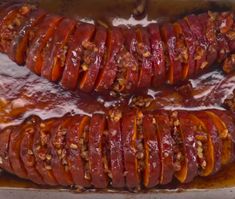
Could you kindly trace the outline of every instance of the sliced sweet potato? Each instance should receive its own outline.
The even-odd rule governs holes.
[[[50,139],[50,132],[56,120],[57,119],[51,119],[44,121],[36,125],[37,129],[35,132],[33,144],[33,152],[35,157],[36,163],[36,168],[43,180],[47,185],[58,185],[58,183],[55,178],[52,171],[51,162],[51,153],[48,148],[48,144]]]
[[[67,53],[68,49],[67,44],[68,39],[74,29],[76,23],[73,19],[64,18],[58,26],[54,34],[51,42],[47,44],[42,53],[43,55],[42,60],[43,58],[43,62],[41,71],[41,75],[46,78],[50,81],[56,82],[60,80],[62,76],[66,58]]]
[[[166,67],[164,49],[164,45],[161,36],[159,26],[156,24],[150,24],[148,27],[148,31],[150,35],[150,40],[152,56],[153,68],[154,75],[153,76],[152,82],[152,86],[156,88],[162,85],[166,80]]]
[[[32,7],[29,5],[22,5],[21,7],[17,8],[13,11],[12,9],[11,14],[8,14],[1,22],[0,34],[1,42],[0,40],[1,47],[1,51],[5,53],[9,52],[8,51],[12,40],[17,33],[20,26],[27,18],[29,14],[32,10]]]
[[[224,145],[224,153],[222,153],[222,157],[224,156],[228,158],[224,158],[224,164],[225,162],[228,163],[233,162],[235,159],[235,152],[234,154],[235,148],[235,125],[233,117],[234,117],[229,111],[225,111],[213,110],[209,112],[212,112],[218,116],[216,117],[219,117],[222,123],[224,127],[224,124],[227,130],[226,130],[220,134],[223,139],[224,142],[226,142]]]
[[[190,118],[188,113],[186,112],[180,112],[178,113],[179,125],[179,133],[180,133],[183,144],[182,143],[183,149],[183,154],[184,158],[182,163],[181,164],[181,169],[175,173],[176,178],[182,183],[186,183],[192,181],[194,177],[198,174],[197,157],[196,141],[195,136],[195,130],[194,125]]]
[[[50,161],[53,173],[57,182],[61,185],[66,186],[72,185],[74,184],[72,178],[68,165],[67,158],[67,152],[65,147],[66,141],[66,135],[68,132],[71,118],[69,117],[64,117],[66,118],[57,119],[57,120],[53,125],[51,129],[51,133],[49,142],[48,143],[48,150],[50,151],[50,155],[48,158]]]
[[[28,179],[29,179],[38,184],[44,184],[44,182],[41,176],[36,169],[36,166],[34,154],[32,149],[33,145],[33,141],[36,128],[35,125],[37,123],[41,120],[40,119],[36,117],[32,117],[27,125],[27,127],[25,130],[25,134],[23,138],[22,139],[20,149],[20,157],[28,174]]]
[[[138,88],[142,89],[143,88],[148,88],[151,86],[151,82],[153,74],[152,58],[151,51],[150,41],[150,37],[146,29],[142,28],[137,28],[136,32],[137,38],[138,43],[137,52],[140,58],[139,75],[138,84]]]
[[[0,161],[1,159],[0,163],[0,167],[8,172],[13,173],[13,172],[9,158],[9,146],[10,138],[12,130],[13,129],[9,127],[9,128],[4,129],[0,134],[0,143],[1,141],[0,150],[0,158],[1,156]]]
[[[173,29],[173,25],[168,23],[167,24],[163,24],[163,25],[161,28],[161,32],[162,38],[165,43],[166,47],[166,53],[169,58],[169,70],[167,74],[168,83],[170,84],[174,84],[179,82],[182,81],[182,65],[178,59],[178,57],[176,47],[176,36]]]
[[[71,35],[71,37],[68,42],[68,51],[63,73],[61,81],[62,86],[67,89],[74,90],[78,87],[78,83],[80,72],[83,70],[81,66],[82,58],[84,49],[84,45],[91,40],[92,37],[95,30],[95,29],[94,25],[88,24],[78,24],[76,28],[74,34]]]
[[[88,152],[87,154],[88,148],[86,138],[88,135],[87,129],[89,129],[89,125],[90,119],[86,116],[82,117],[78,116],[75,116],[71,119],[70,124],[70,128],[66,135],[66,141],[67,151],[68,155],[67,156],[68,166],[73,178],[74,184],[83,187],[90,187],[90,178],[86,172],[87,167],[86,169],[86,163],[88,163]]]
[[[106,47],[107,31],[104,27],[100,26],[99,26],[97,27],[96,28],[96,32],[95,34],[93,43],[90,43],[90,47],[91,48],[87,49],[87,55],[88,69],[87,71],[84,71],[84,74],[80,76],[82,76],[82,78],[79,84],[79,88],[83,91],[85,92],[89,92],[93,91],[95,85],[95,81],[97,78],[102,65],[101,65],[103,60]]]
[[[195,112],[194,115],[200,120],[201,124],[201,125],[207,134],[207,150],[205,151],[206,159],[206,165],[207,163],[205,170],[203,170],[199,175],[206,176],[213,174],[221,168],[221,159],[222,143],[218,136],[218,133],[216,128],[211,119],[207,116],[205,112],[201,111],[203,112]]]
[[[94,114],[91,119],[90,125],[89,136],[89,163],[91,174],[91,184],[96,188],[107,188],[108,184],[108,181],[107,176],[105,172],[104,165],[104,151],[102,151],[102,140],[106,125],[106,123],[105,116],[100,114]]]
[[[157,135],[156,120],[153,115],[148,115],[146,114],[143,119],[143,128],[144,138],[145,158],[144,181],[143,183],[146,188],[150,188],[154,187],[159,184],[161,175],[161,164],[159,144],[158,142]]]
[[[206,59],[207,57],[207,48],[208,44],[206,42],[204,35],[202,31],[202,27],[199,20],[198,16],[191,14],[193,15],[188,15],[185,19],[187,22],[192,32],[196,38],[196,43],[197,45],[195,53],[194,58],[196,61],[196,63],[195,74],[199,74],[202,70],[208,66],[208,63]]]
[[[33,11],[32,12],[29,16],[30,20],[28,20],[24,23],[22,24],[18,30],[18,32],[15,36],[11,43],[10,48],[9,46],[8,56],[19,65],[23,65],[25,63],[26,59],[26,54],[27,48],[29,45],[30,35],[30,31],[42,21],[46,14],[45,10],[37,9]]]
[[[130,92],[137,88],[138,78],[139,77],[138,70],[138,61],[135,56],[137,48],[137,38],[135,30],[134,30],[131,28],[124,28],[123,27],[122,32],[124,39],[124,54],[121,56],[125,56],[121,59],[122,61],[122,66],[120,67],[126,67],[126,73],[124,78],[124,82],[123,91],[126,92]]]
[[[156,114],[155,113],[155,117],[157,125],[157,134],[160,152],[161,164],[161,171],[160,184],[167,184],[171,182],[173,178],[174,174],[173,159],[174,152],[173,151],[173,139],[171,135],[171,129],[169,117],[167,113],[165,112],[160,112]]]
[[[180,20],[176,23],[175,24],[175,29],[180,32],[182,31],[182,33],[184,36],[185,42],[187,46],[188,50],[188,72],[187,69],[187,65],[185,68],[184,74],[188,74],[188,78],[193,77],[193,76],[195,73],[195,71],[196,63],[194,59],[196,48],[196,43],[195,41],[196,39],[194,35],[190,29],[186,21],[184,20]]]
[[[124,171],[122,143],[121,130],[121,121],[120,123],[121,117],[121,113],[115,110],[110,112],[110,116],[108,119],[108,134],[109,144],[110,156],[112,179],[112,186],[115,188],[121,188],[125,187]]]
[[[119,54],[120,51],[123,46],[124,39],[122,34],[120,28],[116,27],[114,27],[108,31],[107,43],[106,45],[107,47],[104,62],[102,63],[103,67],[98,76],[96,84],[96,88],[95,90],[99,92],[103,92],[111,88],[116,78],[118,66]]]
[[[58,25],[62,18],[63,17],[52,15],[47,15],[43,20],[43,21],[38,27],[35,38],[30,42],[30,46],[27,55],[26,64],[29,69],[35,73],[39,75],[41,75],[41,70],[43,58],[42,60],[42,52],[43,50],[46,46],[49,40],[51,40]]]
[[[13,172],[18,176],[22,178],[27,179],[28,175],[23,163],[20,157],[20,148],[21,142],[25,134],[25,132],[28,127],[27,121],[26,121],[22,124],[21,128],[15,128],[13,129],[10,137],[9,148],[9,157]]]
[[[189,61],[192,61],[188,59],[192,57],[190,57],[189,48],[188,41],[187,41],[182,29],[182,28],[179,23],[178,24],[177,22],[173,24],[174,29],[176,36],[176,45],[179,56],[179,59],[182,65],[182,80],[188,79],[189,77],[189,73],[190,65]]]
[[[136,111],[132,111],[124,114],[122,120],[122,142],[124,158],[124,162],[126,182],[126,186],[130,189],[136,188],[139,187],[140,183],[140,175],[138,169],[138,161],[136,155],[136,148],[137,128],[137,116]]]
[[[217,54],[218,48],[217,49],[216,28],[215,17],[207,13],[203,13],[198,16],[200,22],[202,26],[202,31],[205,36],[206,39],[208,44],[207,53],[207,58],[208,66],[212,66],[215,62],[217,58]]]

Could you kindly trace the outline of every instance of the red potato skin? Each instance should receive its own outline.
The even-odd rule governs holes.
[[[33,148],[33,143],[35,127],[34,125],[40,120],[40,119],[36,117],[31,119],[32,123],[30,125],[29,123],[28,131],[27,131],[22,139],[20,149],[20,157],[28,174],[28,179],[33,179],[34,182],[38,184],[45,184],[45,183],[42,178],[38,172],[35,167],[35,159],[32,148]]]
[[[138,62],[135,57],[135,56],[137,49],[137,38],[136,33],[133,29],[127,28],[123,28],[122,31],[122,33],[124,37],[124,44],[125,48],[130,54],[130,62],[133,64],[130,64],[128,70],[127,68],[126,83],[124,90],[124,92],[130,92],[136,89],[137,88],[138,78],[139,77],[138,70]]]
[[[106,174],[105,174],[103,157],[102,146],[102,138],[105,128],[106,123],[104,115],[96,114],[94,114],[91,119],[89,134],[89,162],[91,174],[91,179],[92,177],[91,184],[95,186],[93,187],[100,188],[106,188],[108,184],[108,180]]]
[[[161,167],[160,153],[158,140],[157,137],[157,133],[156,124],[154,124],[154,120],[156,123],[156,121],[153,115],[145,115],[143,119],[143,129],[144,135],[145,155],[145,162],[144,181],[144,185],[146,188],[150,188],[154,187],[159,184],[160,181]]]
[[[122,142],[121,131],[121,126],[120,121],[114,121],[109,118],[108,120],[108,124],[109,134],[108,134],[110,153],[111,166],[112,180],[112,186],[115,188],[121,188],[125,187],[124,171],[123,158]]]
[[[0,156],[2,159],[0,166],[2,168],[8,172],[13,173],[12,167],[9,159],[9,145],[12,129],[13,128],[7,128],[3,130],[0,134],[1,145],[0,146]]]
[[[196,74],[199,74],[202,70],[203,69],[208,66],[207,59],[207,52],[208,44],[205,39],[204,35],[202,31],[202,27],[197,16],[193,15],[190,15],[185,18],[192,32],[196,38],[197,40],[197,46],[196,53],[194,56],[196,60],[196,71],[195,69]],[[198,55],[196,54],[199,54],[199,57],[197,58]],[[201,51],[203,52],[200,52]]]
[[[52,169],[47,169],[46,166],[47,164],[50,165],[50,162],[46,162],[46,155],[49,154],[49,156],[51,152],[49,151],[48,144],[50,137],[50,130],[53,126],[56,120],[57,119],[50,119],[52,120],[48,120],[41,122],[37,125],[37,129],[34,136],[33,147],[33,152],[35,156],[36,164],[36,168],[39,173],[42,177],[43,181],[48,185],[54,186],[59,184],[58,183],[56,180],[54,175],[53,174]]]
[[[66,89],[74,90],[78,87],[79,73],[80,75],[82,57],[83,45],[82,47],[83,42],[90,41],[95,30],[95,29],[94,25],[88,24],[78,24],[74,33],[68,42],[68,50],[64,71],[62,76],[61,83],[62,87]]]
[[[138,88],[142,89],[144,88],[148,88],[151,86],[152,74],[153,70],[152,67],[151,52],[151,48],[150,44],[149,35],[146,29],[142,28],[137,28],[136,32],[137,36],[138,46],[138,50],[140,54],[139,56],[140,56],[142,60],[141,65],[139,71],[139,77],[138,84]],[[143,54],[140,53],[145,53]],[[144,55],[145,54],[147,55]]]
[[[91,63],[88,69],[89,70],[85,72],[79,84],[80,89],[85,92],[91,92],[94,90],[95,84],[95,80],[97,79],[100,69],[101,71],[102,63],[103,59],[106,48],[106,46],[107,32],[105,28],[101,26],[97,26],[99,27],[96,27],[96,31],[94,41],[95,46],[98,48],[98,52],[94,52],[93,58],[94,56],[94,62]]]
[[[117,59],[118,61],[120,51],[123,46],[124,39],[122,34],[120,28],[114,27],[108,31],[107,44],[106,43],[107,47],[105,58],[106,57],[103,63],[103,67],[99,74],[96,84],[96,88],[95,90],[99,92],[103,92],[111,88],[116,78],[118,66],[117,65]]]
[[[204,124],[207,130],[208,135],[211,140],[213,147],[214,154],[211,155],[214,155],[214,168],[212,173],[214,173],[221,169],[221,160],[222,146],[222,142],[220,138],[219,137],[217,129],[215,125],[214,126],[212,119],[208,117],[206,113],[202,112],[196,112],[195,114]]]
[[[168,23],[169,24],[163,24],[163,26],[161,28],[161,33],[164,43],[165,41],[168,57],[169,55],[169,69],[167,72],[168,75],[167,79],[169,84],[171,85],[179,82],[182,81],[182,75],[183,69],[182,71],[182,66],[179,60],[177,60],[178,54],[177,56],[176,43],[176,36],[173,29],[173,25]]]
[[[187,174],[185,178],[182,182],[183,183],[187,183],[191,181],[196,177],[198,173],[197,158],[197,150],[195,147],[196,143],[195,136],[195,131],[193,121],[192,123],[191,119],[187,113],[188,112],[179,112],[179,116],[180,128],[183,144],[184,148],[185,160],[184,164],[186,164],[187,170]]]
[[[62,120],[58,120],[53,124],[51,132],[50,139],[48,146],[49,150],[51,153],[51,163],[52,171],[54,175],[56,180],[59,184],[59,185],[68,186],[72,184],[74,184],[72,178],[70,171],[65,169],[65,165],[63,165],[63,163],[64,159],[67,163],[67,152],[65,149],[66,135],[65,137],[64,133],[67,134],[69,128],[69,123],[71,119],[69,116],[65,118],[60,119]],[[59,150],[61,150],[61,153],[59,153]],[[64,158],[63,156],[64,153]]]
[[[152,80],[152,86],[156,88],[163,84],[166,80],[166,67],[164,51],[164,45],[162,40],[161,37],[159,26],[156,24],[150,24],[148,28],[148,31],[150,35],[150,40],[152,56],[153,70],[154,74]]]
[[[66,58],[67,50],[64,53],[64,49],[70,35],[74,29],[76,22],[73,20],[64,18],[66,19],[62,20],[55,32],[52,41],[49,46],[48,48],[44,49],[43,58],[43,63],[41,73],[42,76],[46,78],[50,81],[56,82],[60,80],[62,76],[64,67],[64,63]]]
[[[70,172],[71,172],[74,183],[76,185],[83,187],[90,187],[90,183],[89,180],[85,179],[85,165],[82,158],[81,157],[81,149],[75,149],[71,148],[71,144],[79,145],[79,141],[83,135],[84,131],[84,127],[88,127],[90,121],[89,117],[85,116],[83,117],[79,116],[74,116],[71,120],[70,122],[70,126],[69,130],[66,135],[67,156],[68,164]]]
[[[122,138],[122,142],[124,157],[124,165],[126,173],[125,178],[126,176],[126,186],[130,189],[137,188],[140,184],[140,178],[138,170],[138,163],[137,158],[135,153],[136,149],[136,142],[135,144],[137,129],[137,116],[135,111],[132,111],[132,112],[125,114],[122,119],[122,130],[121,134]]]
[[[38,75],[41,75],[41,69],[43,61],[42,52],[43,50],[46,46],[48,41],[52,38],[58,24],[61,21],[62,17],[57,16],[53,15],[49,15],[44,18],[43,22],[39,25],[37,30],[36,35],[30,45],[27,55],[26,64],[29,69]]]
[[[15,36],[12,41],[8,52],[8,56],[19,65],[23,65],[25,63],[26,59],[26,51],[29,44],[30,36],[30,30],[40,23],[43,18],[45,17],[46,13],[44,10],[39,10],[41,9],[37,10],[34,10],[29,16],[30,20],[27,21],[19,27],[18,32]]]

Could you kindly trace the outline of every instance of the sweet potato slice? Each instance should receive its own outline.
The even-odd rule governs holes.
[[[150,188],[154,187],[159,184],[161,175],[161,164],[159,144],[158,142],[157,135],[156,120],[153,115],[145,115],[143,119],[143,128],[144,138],[145,158],[144,181],[144,185],[146,188]]]
[[[176,45],[179,56],[179,58],[178,58],[182,65],[182,80],[188,79],[190,75],[189,74],[190,65],[189,65],[191,60],[188,59],[191,58],[190,55],[189,49],[190,47],[183,32],[182,28],[179,23],[178,24],[177,22],[173,24],[174,29],[176,36]]]
[[[62,80],[61,78],[61,83],[64,88],[74,90],[78,87],[78,83],[80,72],[83,70],[81,66],[82,58],[84,50],[84,46],[90,41],[93,35],[95,29],[94,25],[88,24],[78,24],[75,31],[71,36],[71,37],[68,42],[68,51],[63,73]]]
[[[101,70],[97,79],[96,86],[96,91],[101,92],[108,91],[106,90],[110,89],[113,84],[117,74],[119,55],[120,57],[119,53],[123,45],[124,40],[120,28],[116,27],[111,28],[113,29],[108,30],[108,34],[106,46],[107,46],[105,57],[102,70]]]
[[[22,178],[27,179],[28,175],[23,163],[20,156],[20,148],[21,142],[23,138],[28,127],[27,121],[26,121],[22,124],[21,128],[14,128],[12,131],[10,139],[9,148],[9,157],[12,168],[14,173],[18,176]]]
[[[183,154],[184,158],[182,163],[181,164],[181,169],[175,173],[176,178],[182,183],[186,183],[192,181],[194,177],[198,174],[197,159],[197,149],[194,147],[196,146],[195,131],[194,125],[189,116],[187,112],[179,112],[178,114],[179,128],[179,132],[181,136],[183,148]]]
[[[67,117],[59,119],[52,125],[51,132],[50,139],[48,144],[48,148],[50,152],[50,156],[48,156],[48,159],[50,159],[51,167],[52,167],[52,171],[55,177],[55,178],[60,185],[67,186],[72,185],[74,184],[72,178],[68,165],[67,158],[67,152],[65,147],[66,141],[66,135],[68,132],[71,118],[70,117]]]
[[[88,67],[87,71],[84,71],[84,74],[80,76],[82,76],[82,78],[79,84],[79,88],[83,91],[85,92],[89,92],[93,91],[95,84],[95,80],[97,79],[99,72],[101,69],[101,65],[103,60],[106,47],[107,31],[104,27],[100,26],[99,26],[97,27],[96,28],[96,32],[94,38],[94,40],[91,44],[90,42],[90,47],[85,51],[87,52],[86,57]]]
[[[115,188],[121,188],[125,187],[124,171],[122,143],[121,130],[121,121],[122,113],[117,110],[111,110],[109,115],[108,122],[108,134],[109,144],[110,156],[110,160],[112,179],[112,186]]]
[[[45,10],[37,9],[33,11],[32,12],[29,16],[30,20],[28,20],[21,25],[18,30],[18,32],[13,39],[9,48],[8,55],[11,59],[17,63],[17,64],[22,65],[25,63],[26,59],[26,55],[27,47],[29,46],[30,36],[30,31],[42,21],[46,14]]]
[[[235,152],[234,154],[235,148],[235,125],[233,117],[234,117],[231,113],[227,111],[212,110],[209,112],[212,112],[217,115],[224,127],[225,125],[226,129],[226,130],[222,132],[221,132],[220,136],[223,141],[225,142],[224,145],[224,151],[222,154],[222,164],[223,162],[223,155],[224,157],[224,164],[234,161],[235,157]]]
[[[51,40],[53,36],[57,26],[61,20],[62,18],[63,17],[53,15],[49,15],[45,17],[43,21],[38,27],[36,35],[32,42],[29,43],[31,43],[27,54],[26,64],[29,69],[34,72],[38,75],[41,75],[41,69],[43,61],[42,52],[43,50],[46,46],[49,40],[50,41]]]
[[[152,86],[156,88],[162,85],[166,80],[166,67],[164,49],[164,45],[162,40],[161,37],[159,26],[156,24],[150,24],[148,27],[148,31],[150,35],[150,39],[151,49],[152,54],[153,70],[154,74],[152,80]]]
[[[42,178],[36,169],[36,166],[34,154],[32,149],[33,145],[33,141],[35,132],[36,129],[35,124],[40,122],[40,119],[36,117],[32,117],[27,125],[27,129],[25,129],[25,134],[23,138],[22,139],[20,149],[20,157],[28,174],[28,179],[29,179],[38,184],[44,184],[44,182]]]
[[[36,164],[36,168],[39,173],[42,177],[44,182],[48,185],[58,185],[58,183],[55,178],[52,171],[51,162],[51,153],[48,148],[48,144],[50,139],[50,132],[56,120],[57,119],[51,119],[39,123],[38,125],[37,123],[37,129],[34,136],[33,147],[33,152],[35,156]]]
[[[216,28],[215,17],[207,13],[203,13],[198,16],[199,18],[199,20],[202,26],[202,31],[205,36],[206,39],[208,44],[207,53],[207,61],[209,66],[212,66],[215,62],[217,58],[217,53],[218,49],[217,47]]]
[[[167,113],[165,112],[160,112],[156,114],[155,113],[155,117],[157,125],[157,134],[160,152],[161,164],[161,171],[160,184],[167,184],[171,182],[175,173],[173,165],[173,154],[174,156],[173,149],[173,139],[171,135],[171,129],[169,117]]]
[[[151,53],[150,38],[148,33],[146,29],[142,28],[137,28],[136,32],[138,44],[137,48],[137,52],[140,59],[139,73],[138,88],[142,89],[143,88],[148,88],[151,86],[151,82],[153,74],[152,62],[151,57],[152,57]]]
[[[8,172],[13,173],[13,172],[9,158],[9,146],[10,138],[12,130],[13,129],[9,127],[9,128],[4,129],[0,134],[0,143],[1,141],[0,150],[0,167]]]
[[[174,84],[179,82],[182,81],[182,65],[178,59],[178,57],[176,47],[176,36],[173,29],[173,25],[168,23],[167,24],[163,24],[163,25],[161,28],[161,32],[162,38],[165,43],[166,47],[166,53],[169,59],[169,70],[167,73],[167,79],[169,84]]]
[[[91,184],[96,188],[107,188],[108,184],[108,180],[104,167],[104,156],[105,152],[103,151],[102,150],[102,142],[106,125],[106,123],[105,116],[100,114],[94,114],[91,119],[89,133],[89,163],[91,174]]]
[[[196,65],[195,74],[199,74],[202,70],[208,66],[208,63],[206,59],[207,57],[207,48],[208,44],[206,42],[204,35],[202,31],[202,27],[199,20],[198,16],[196,16],[192,14],[186,17],[185,18],[192,32],[196,38],[197,47],[196,50],[194,58],[196,61]]]
[[[183,34],[185,41],[186,44],[188,49],[188,70],[186,65],[184,72],[183,70],[183,74],[188,74],[188,78],[193,77],[193,76],[195,73],[196,68],[196,63],[194,59],[196,48],[196,43],[195,41],[196,39],[194,35],[190,29],[186,21],[184,20],[179,20],[179,21],[175,23],[175,29]]]
[[[43,62],[41,71],[41,75],[46,78],[50,81],[56,82],[60,80],[62,76],[65,62],[68,49],[67,44],[68,39],[70,35],[74,29],[76,22],[73,20],[66,18],[61,21],[61,22],[56,30],[54,34],[51,42],[44,48],[43,53],[43,58],[42,56]]]
[[[126,185],[129,189],[131,189],[139,187],[140,183],[140,175],[138,169],[138,161],[136,155],[136,151],[137,125],[137,116],[136,111],[132,111],[124,114],[122,120],[122,142],[124,157],[124,165],[125,169]]]
[[[88,147],[87,142],[89,126],[90,119],[86,116],[82,117],[78,116],[74,116],[71,120],[70,122],[70,126],[69,130],[66,135],[66,139],[67,153],[68,153],[67,157],[68,165],[70,171],[72,175],[73,180],[75,184],[81,187],[90,187],[90,180],[91,180],[89,175],[86,170],[88,166]]]
[[[207,144],[207,151],[205,151],[206,155],[206,161],[207,165],[205,170],[204,171],[200,173],[200,175],[205,176],[211,175],[212,174],[218,171],[221,167],[221,159],[222,143],[218,136],[218,133],[216,128],[211,119],[203,112],[195,112],[195,114],[194,115],[200,120],[201,124],[207,133],[207,139],[208,137]]]
[[[0,34],[1,42],[0,40],[1,48],[1,52],[7,53],[10,47],[11,42],[14,37],[17,33],[20,26],[27,18],[29,14],[32,10],[32,8],[30,5],[26,5],[26,4],[18,8],[13,11],[12,9],[11,14],[8,14],[1,23]]]

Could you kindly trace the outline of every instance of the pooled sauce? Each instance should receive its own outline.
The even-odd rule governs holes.
[[[136,97],[151,98],[150,104],[141,108],[145,110],[171,109],[193,110],[208,109],[212,108],[223,109],[222,105],[224,100],[231,94],[235,88],[235,73],[225,77],[223,72],[219,70],[208,71],[208,72],[179,86],[162,88],[156,91],[149,89],[144,92],[129,96],[121,96],[117,98],[108,95],[106,96],[92,95],[79,92],[72,92],[63,90],[60,85],[53,84],[44,79],[33,74],[26,67],[20,67],[11,61],[4,55],[0,55],[0,130],[10,125],[20,124],[26,118],[31,115],[37,115],[43,119],[54,117],[60,117],[66,114],[85,114],[90,115],[95,112],[106,112],[111,106],[118,106],[124,109],[129,105],[134,105],[133,101]],[[82,1],[70,0],[64,1],[60,0],[56,1],[42,0],[40,4],[53,12],[54,11],[92,23],[93,19],[109,25],[121,25],[119,24],[133,25],[140,24],[144,26],[152,22],[170,20],[174,18],[194,11],[203,10],[207,10],[211,8],[222,8],[217,3],[192,0],[193,1],[168,1],[158,0],[150,2],[147,9],[148,15],[144,17],[141,21],[136,20],[131,14],[133,7],[133,1],[126,1],[125,6],[123,1],[105,1],[89,9],[89,5],[93,5],[92,1]],[[231,164],[215,175],[205,178],[196,178],[192,183],[186,184],[181,184],[174,182],[169,185],[159,187],[159,189],[194,188],[214,188],[235,187],[235,164]],[[0,174],[0,187],[21,188],[43,188],[24,180],[19,179],[2,171]],[[180,86],[191,85],[190,89],[185,93],[180,92]],[[228,7],[234,8],[235,4],[227,5],[220,1],[224,8]],[[172,7],[175,9],[168,9]]]

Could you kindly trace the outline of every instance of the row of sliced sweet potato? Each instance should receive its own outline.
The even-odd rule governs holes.
[[[0,10],[0,51],[8,54],[10,58],[20,65],[26,64],[28,68],[35,73],[44,77],[51,81],[60,83],[65,88],[71,90],[79,89],[85,92],[101,92],[114,91],[118,93],[123,92],[129,93],[139,89],[153,87],[157,88],[166,83],[171,84],[175,84],[196,76],[208,68],[212,67],[215,62],[220,63],[226,59],[235,49],[234,22],[234,16],[232,12],[226,12],[220,13],[212,12],[204,13],[197,15],[192,14],[176,21],[173,23],[151,24],[146,27],[106,27],[78,22],[72,19],[57,15],[49,14],[45,11],[26,4],[18,4],[6,3],[1,5]]]
[[[220,170],[222,166],[233,162],[235,157],[235,127],[234,116],[230,111],[216,110],[188,111],[158,111],[150,113],[143,113],[136,109],[121,113],[118,109],[113,109],[107,114],[93,114],[92,117],[79,115],[73,116],[67,115],[63,117],[42,120],[36,116],[31,116],[19,125],[6,128],[0,133],[0,167],[5,170],[22,178],[27,179],[39,184],[70,186],[75,185],[81,188],[126,188],[130,189],[151,188],[158,185],[170,183],[175,176],[181,183],[191,182],[196,176],[209,176]]]

